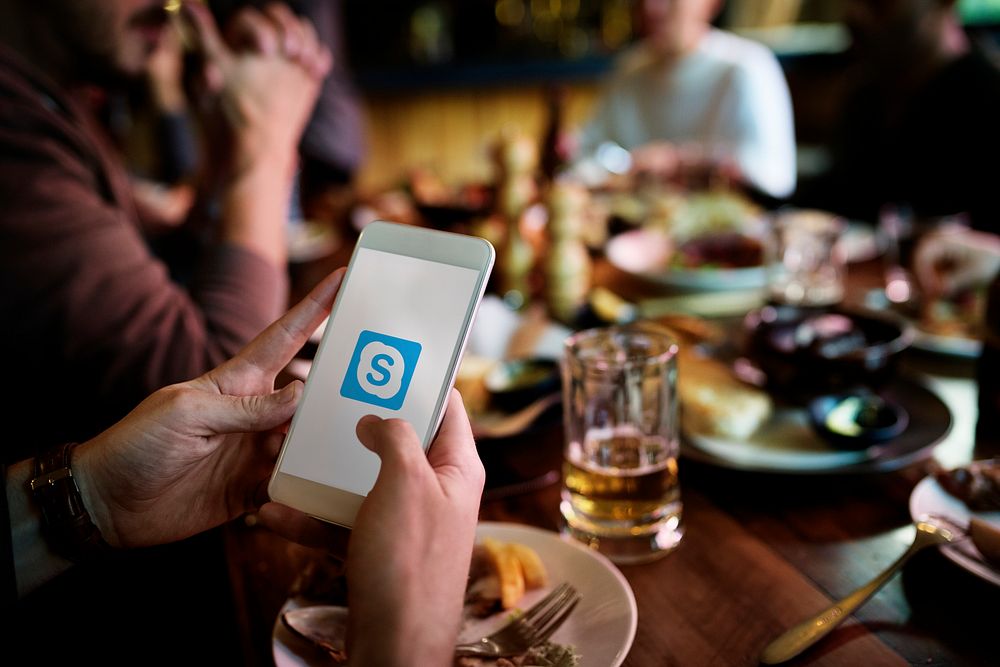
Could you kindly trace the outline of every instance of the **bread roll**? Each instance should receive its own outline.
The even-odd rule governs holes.
[[[773,406],[770,396],[763,391],[738,380],[727,366],[716,360],[702,356],[692,346],[681,346],[678,359],[678,378],[677,387],[681,413],[681,429],[686,434],[714,435],[742,441],[750,437],[770,418]]]

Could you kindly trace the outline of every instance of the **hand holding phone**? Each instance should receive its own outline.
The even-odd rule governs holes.
[[[408,421],[426,450],[438,428],[464,347],[494,261],[495,251],[484,239],[381,222],[368,225],[359,240],[311,370],[300,406],[294,417],[269,486],[270,498],[313,516],[345,526],[352,526],[360,504],[372,487],[379,472],[379,458],[360,443],[355,430],[359,420],[369,414]]]

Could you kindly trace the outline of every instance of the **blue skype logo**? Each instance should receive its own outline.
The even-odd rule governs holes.
[[[399,410],[403,404],[411,378],[422,348],[419,343],[364,329],[360,334],[345,376],[340,392],[343,397],[392,410]]]

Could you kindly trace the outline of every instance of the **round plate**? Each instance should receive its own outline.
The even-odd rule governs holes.
[[[959,523],[967,524],[970,518],[976,517],[989,522],[1000,525],[1000,511],[988,512],[973,512],[962,501],[946,492],[933,476],[928,476],[919,482],[911,493],[909,504],[910,513],[914,520],[925,514],[938,514],[954,520]],[[963,568],[987,581],[1000,586],[1000,571],[983,562],[970,541],[965,541],[941,547],[942,554]]]
[[[919,319],[913,317],[911,312],[904,308],[891,304],[886,297],[883,288],[869,290],[865,295],[864,300],[866,306],[876,310],[889,309],[905,319],[910,324],[914,335],[911,347],[927,352],[962,358],[975,359],[980,355],[982,348],[982,341],[976,338],[965,336],[950,336],[935,334],[921,328]]]
[[[668,267],[671,251],[671,245],[665,233],[654,229],[637,229],[620,234],[609,241],[605,249],[606,258],[613,266],[626,273],[663,286],[696,290],[720,290],[761,288],[767,285],[767,270],[765,266],[730,269],[673,269]]]
[[[923,351],[952,356],[973,359],[978,358],[982,350],[982,341],[976,339],[958,336],[943,336],[930,333],[920,329],[916,323],[913,328],[914,336],[912,346]]]
[[[553,584],[565,581],[571,584],[580,592],[582,599],[572,614],[552,637],[553,642],[574,646],[580,657],[580,667],[618,667],[626,658],[636,634],[638,614],[634,596],[628,583],[616,567],[600,554],[551,532],[520,524],[484,522],[477,527],[477,542],[489,537],[501,541],[525,544],[536,551],[545,565]],[[285,604],[275,623],[272,638],[272,650],[276,667],[293,667],[329,665],[334,664],[324,652],[288,630],[281,620],[281,613],[298,605],[293,600]],[[501,612],[485,619],[468,623],[459,635],[459,641],[484,636],[509,620],[509,612]],[[526,608],[547,594],[549,587],[526,593],[520,606]]]
[[[952,424],[951,414],[945,403],[935,394],[923,385],[909,379],[898,379],[879,393],[899,404],[910,415],[910,423],[902,434],[890,442],[855,451],[838,450],[821,438],[812,428],[806,408],[779,408],[768,422],[749,440],[731,440],[688,433],[683,442],[682,454],[693,460],[729,468],[758,472],[799,474],[864,473],[896,470],[929,456],[934,448],[950,431]]]

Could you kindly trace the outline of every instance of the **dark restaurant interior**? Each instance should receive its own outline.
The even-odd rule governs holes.
[[[639,667],[721,665],[996,665],[1000,575],[1000,38],[999,0],[147,0],[0,0],[0,343],[8,352],[0,548],[6,571],[2,664],[194,664],[271,666]]]

